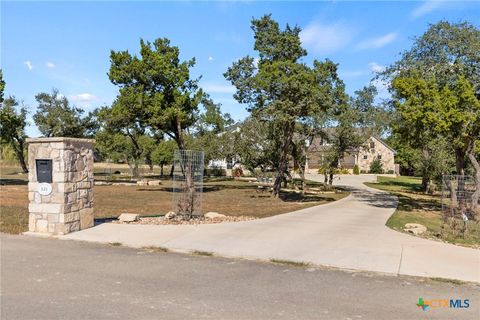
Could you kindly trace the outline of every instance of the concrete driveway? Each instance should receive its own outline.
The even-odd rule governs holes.
[[[385,226],[386,221],[396,208],[397,199],[389,194],[366,187],[363,182],[375,179],[371,174],[358,176],[341,176],[335,184],[349,186],[352,190],[352,195],[335,202],[263,219],[244,222],[191,226],[124,225],[104,223],[93,228],[70,234],[59,238],[107,243],[119,242],[127,246],[136,247],[157,246],[180,252],[203,251],[223,256],[265,260],[278,259],[349,269],[418,276],[447,278],[467,281],[480,282],[480,250],[471,249],[419,238],[394,231]],[[322,176],[312,175],[308,179],[321,180]]]

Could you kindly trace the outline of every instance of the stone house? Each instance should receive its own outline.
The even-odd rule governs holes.
[[[348,153],[347,153],[345,157],[339,161],[339,168],[346,169],[352,172],[355,165],[358,165],[360,171],[368,172],[372,163],[375,159],[379,159],[381,162],[385,173],[398,173],[398,165],[395,165],[395,157],[396,151],[386,144],[383,140],[376,136],[370,136],[365,142],[363,146]],[[309,147],[307,158],[307,170],[318,170],[326,152],[328,149],[330,144],[325,140],[320,137],[315,137]]]

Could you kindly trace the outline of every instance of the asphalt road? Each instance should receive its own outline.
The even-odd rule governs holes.
[[[288,265],[202,256],[186,255],[80,242],[7,235],[1,234],[1,319],[164,319],[480,319],[480,286],[476,284],[460,284],[403,276],[389,276],[371,273],[349,272],[318,267],[296,267]],[[437,299],[469,299],[470,307],[466,309],[440,308],[423,311],[415,305],[420,297],[426,300]]]

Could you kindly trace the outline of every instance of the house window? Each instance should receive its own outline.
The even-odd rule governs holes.
[[[379,154],[377,157],[378,160],[381,160],[382,158],[383,157]]]
[[[371,141],[373,142],[370,142],[370,148],[373,149],[375,148],[375,142]]]
[[[364,155],[363,158],[365,160],[369,159],[368,158],[368,155]]]

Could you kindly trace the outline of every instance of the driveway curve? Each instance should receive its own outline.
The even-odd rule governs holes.
[[[407,275],[456,279],[465,281],[480,282],[480,250],[462,247],[420,238],[397,232],[385,226],[386,221],[395,210],[397,205],[396,197],[384,192],[366,187],[363,183],[376,179],[372,174],[358,176],[341,176],[335,183],[350,188],[352,194],[345,198],[328,204],[312,207],[289,213],[252,221],[192,226],[188,225],[133,225],[104,223],[93,228],[59,237],[63,239],[90,241],[106,243],[119,242],[127,246],[137,247],[156,246],[182,252],[201,251],[223,256],[265,260],[278,259],[347,269]],[[309,179],[320,181],[324,177],[310,174]]]

